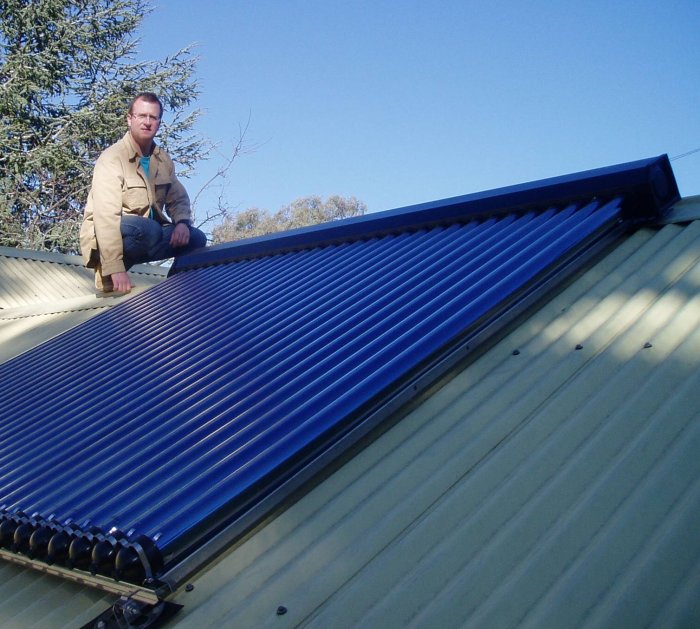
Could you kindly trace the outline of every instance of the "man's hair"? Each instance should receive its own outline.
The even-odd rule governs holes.
[[[133,113],[133,108],[136,101],[141,100],[152,103],[158,103],[160,110],[160,115],[162,118],[163,108],[163,104],[155,93],[151,92],[140,92],[133,98],[129,105],[128,111],[129,115]]]

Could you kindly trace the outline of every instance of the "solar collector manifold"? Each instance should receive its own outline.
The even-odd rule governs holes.
[[[78,526],[71,522],[61,523],[55,521],[52,517],[44,518],[37,514],[28,516],[21,511],[12,512],[2,509],[0,513],[0,548],[46,564],[87,571],[94,575],[100,575],[139,585],[147,585],[156,580],[163,567],[162,556],[155,543],[145,535],[129,536],[116,529],[105,532],[98,527],[88,525]]]

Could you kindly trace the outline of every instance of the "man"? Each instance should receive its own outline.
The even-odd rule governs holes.
[[[127,116],[128,130],[124,137],[101,154],[96,163],[80,234],[81,249],[86,266],[95,270],[95,283],[98,293],[127,293],[133,286],[127,270],[135,264],[172,257],[206,245],[206,235],[191,225],[192,218],[189,198],[184,187],[176,177],[172,159],[153,142],[162,118],[163,107],[157,96],[149,91],[137,95],[130,104]]]

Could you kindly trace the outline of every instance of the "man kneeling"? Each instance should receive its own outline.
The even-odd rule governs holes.
[[[135,97],[129,107],[127,117],[128,130],[124,137],[101,154],[96,163],[80,234],[81,249],[86,266],[95,270],[95,286],[99,293],[119,292],[124,293],[131,291],[132,285],[127,271],[135,264],[174,257],[206,245],[206,234],[191,225],[192,217],[189,198],[184,187],[176,177],[172,160],[167,153],[155,144],[154,139],[160,124],[163,108],[157,95],[144,91]]]

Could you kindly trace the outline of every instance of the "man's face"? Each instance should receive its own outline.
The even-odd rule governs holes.
[[[131,134],[135,141],[141,146],[150,146],[158,130],[160,122],[160,108],[158,104],[138,99],[133,105],[132,111],[127,117],[128,126]]]

